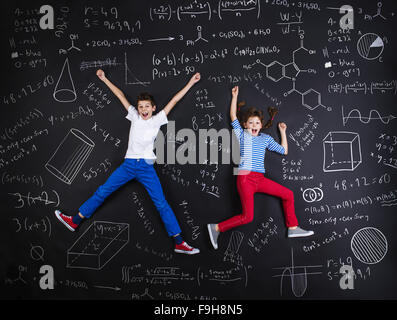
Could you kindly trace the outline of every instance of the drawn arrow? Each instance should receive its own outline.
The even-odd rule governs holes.
[[[163,40],[167,41],[171,41],[175,39],[176,38],[170,37],[166,38],[164,38],[152,39],[146,40],[149,41],[165,41]]]
[[[122,289],[118,287],[113,287],[99,286],[95,286],[93,287],[105,289],[109,289],[117,291],[119,291]]]

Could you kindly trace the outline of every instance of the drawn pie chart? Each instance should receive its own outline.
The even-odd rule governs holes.
[[[372,60],[376,59],[382,54],[384,47],[384,43],[382,39],[377,35],[373,33],[369,33],[365,34],[358,40],[357,47],[358,52],[363,59]]]

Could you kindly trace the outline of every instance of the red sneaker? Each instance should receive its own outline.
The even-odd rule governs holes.
[[[178,253],[182,253],[191,255],[193,254],[197,254],[201,251],[199,249],[189,246],[186,242],[182,242],[182,243],[178,245],[178,244],[175,245],[175,249],[174,251]]]
[[[63,215],[61,211],[57,210],[55,210],[55,214],[59,221],[60,221],[71,231],[75,231],[78,225],[74,223],[73,224],[72,217],[70,216]]]

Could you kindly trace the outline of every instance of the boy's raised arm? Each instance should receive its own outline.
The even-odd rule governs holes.
[[[176,94],[174,96],[163,109],[166,115],[172,110],[178,101],[182,99],[184,95],[188,92],[193,85],[199,81],[201,77],[200,74],[201,73],[197,73],[192,76],[192,77],[183,89],[182,89]]]
[[[107,79],[103,70],[99,69],[96,73],[100,80],[102,80],[116,96],[120,101],[123,105],[126,110],[128,111],[129,106],[131,105],[126,98],[122,91],[114,85],[111,81]]]

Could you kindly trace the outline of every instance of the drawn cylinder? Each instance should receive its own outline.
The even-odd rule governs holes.
[[[65,137],[60,144],[52,156],[45,165],[45,168],[59,179],[67,184],[71,184],[88,157],[95,145],[93,141],[80,131],[76,129],[72,128]]]

